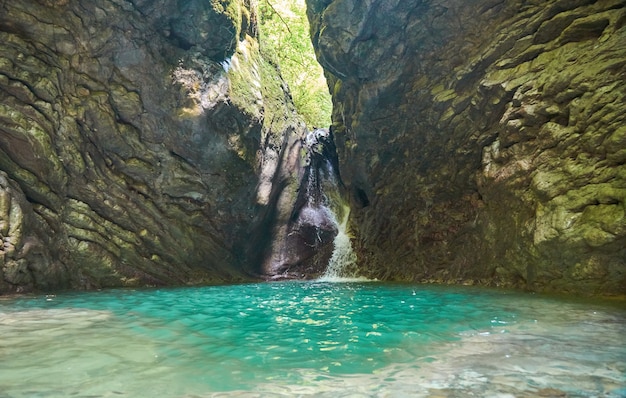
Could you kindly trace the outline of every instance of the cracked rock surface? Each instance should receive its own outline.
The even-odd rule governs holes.
[[[352,209],[350,223],[362,272],[372,278],[510,286],[535,290],[611,294],[626,294],[626,5],[623,0],[560,0],[542,1],[308,0],[308,14],[317,55],[327,74],[334,103],[333,125],[343,181],[348,185]]]
[[[0,5],[0,234],[4,244],[0,251],[0,292],[27,291],[34,289],[82,288],[208,283],[249,279],[254,270],[249,269],[249,258],[257,255],[249,245],[251,231],[259,224],[259,209],[273,205],[282,192],[272,184],[287,147],[304,135],[304,126],[295,113],[288,93],[275,68],[260,55],[253,14],[248,1],[100,0],[37,0],[15,1],[1,0]]]

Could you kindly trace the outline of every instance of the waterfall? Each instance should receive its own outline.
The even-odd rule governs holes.
[[[350,208],[343,198],[340,191],[341,181],[337,167],[333,160],[336,154],[332,137],[326,130],[318,129],[307,136],[307,145],[312,151],[322,156],[317,167],[318,172],[314,181],[315,187],[309,186],[310,191],[309,195],[320,195],[321,197],[311,198],[325,209],[325,213],[329,214],[337,229],[337,233],[333,240],[332,254],[324,272],[317,280],[329,282],[364,281],[369,280],[363,277],[358,277],[356,268],[357,258],[353,250],[350,236],[348,232],[348,224]]]
[[[299,143],[299,185],[297,191],[285,190],[285,202],[277,201],[280,213],[277,213],[271,246],[263,265],[264,276],[269,280],[300,279],[331,281],[364,280],[356,277],[356,255],[352,249],[350,237],[347,230],[349,213],[349,207],[342,196],[343,187],[338,168],[338,161],[332,133],[327,129],[316,129],[307,134]]]
[[[348,223],[350,211],[349,206],[338,198],[339,203],[330,203],[328,208],[332,215],[337,226],[337,233],[333,241],[333,251],[327,267],[325,271],[317,281],[326,282],[358,282],[373,281],[362,276],[358,276],[357,269],[357,259],[356,254],[352,248],[351,237],[348,231]]]
[[[356,265],[356,256],[352,248],[350,237],[347,232],[347,225],[349,213],[349,207],[344,205],[343,208],[343,215],[340,222],[337,222],[338,232],[333,241],[334,248],[326,270],[319,280],[326,281],[331,281],[340,280],[351,277],[351,269]],[[333,213],[336,221],[337,216]]]
[[[342,221],[337,223],[338,232],[333,241],[334,248],[326,270],[323,274],[317,281],[324,282],[366,282],[372,280],[362,276],[358,276],[357,272],[356,263],[357,259],[356,254],[353,250],[350,236],[347,229],[350,209],[348,205],[342,203],[339,213]],[[331,210],[336,221],[337,214]]]

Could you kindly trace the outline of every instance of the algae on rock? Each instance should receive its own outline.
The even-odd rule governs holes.
[[[258,52],[254,8],[246,0],[202,1],[161,0],[45,2],[35,0],[18,2],[0,1],[0,143],[0,169],[3,173],[2,197],[20,205],[0,214],[0,223],[21,227],[1,231],[14,248],[0,254],[0,292],[64,287],[79,288],[209,283],[257,278],[249,272],[250,233],[266,203],[259,199],[263,180],[277,173],[286,142],[300,139],[305,127],[295,112],[277,71]],[[16,209],[23,215],[20,222],[11,221]]]
[[[407,1],[307,0],[308,11],[316,53],[327,74],[334,104],[333,121],[343,179],[352,195],[350,222],[362,272],[376,278],[510,286],[536,290],[610,294],[626,294],[626,196],[625,133],[626,97],[626,13],[623,1],[557,0],[542,2],[447,1],[443,2]]]

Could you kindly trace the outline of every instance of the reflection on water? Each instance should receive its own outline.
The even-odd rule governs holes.
[[[545,396],[594,397],[626,397],[626,310],[622,304],[576,301],[473,288],[431,287],[374,283],[283,282],[279,283],[179,289],[143,290],[115,290],[102,292],[0,300],[0,397],[151,397],[268,396],[308,396],[525,397]]]

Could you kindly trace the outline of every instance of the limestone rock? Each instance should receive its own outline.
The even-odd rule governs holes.
[[[15,290],[19,292],[32,291],[35,287],[42,288],[61,288],[68,287],[61,282],[67,279],[67,274],[62,264],[54,259],[50,252],[49,243],[49,237],[52,232],[46,224],[40,222],[31,203],[27,199],[17,183],[9,178],[4,172],[0,171],[0,272],[3,276],[3,280],[0,280],[0,291],[6,291]]]
[[[351,227],[363,274],[384,279],[480,284],[597,294],[622,294],[626,292],[626,142],[624,129],[626,110],[626,9],[623,1],[557,0],[537,1],[307,0],[316,54],[326,71],[335,106],[332,129],[336,137],[342,176],[352,198]]]
[[[4,238],[10,239],[2,254],[4,259],[0,271],[0,292],[52,287],[93,288],[101,287],[207,283],[242,280],[254,277],[249,255],[264,250],[250,247],[250,236],[264,207],[275,205],[265,194],[273,189],[271,178],[278,173],[287,142],[300,140],[305,127],[295,113],[287,91],[274,66],[261,56],[254,26],[250,21],[250,1],[234,0],[214,2],[195,0],[96,0],[60,1],[0,1],[0,162],[3,202],[0,218]]]

